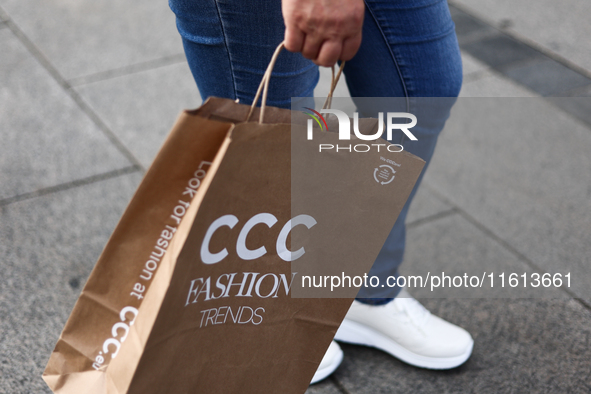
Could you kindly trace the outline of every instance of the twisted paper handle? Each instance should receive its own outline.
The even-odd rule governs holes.
[[[255,108],[257,102],[262,92],[262,96],[261,107],[259,117],[259,123],[263,122],[267,99],[268,95],[268,91],[271,74],[281,50],[285,48],[285,43],[282,41],[276,49],[264,74],[246,119],[246,121],[249,121]],[[330,91],[324,104],[322,109],[330,108],[332,101],[333,94],[346,62],[341,62],[338,72],[335,77],[335,69],[333,64],[331,71],[332,78]]]

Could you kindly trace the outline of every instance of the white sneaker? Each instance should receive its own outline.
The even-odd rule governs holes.
[[[431,369],[448,369],[456,367],[462,364],[470,357],[473,346],[473,339],[467,331],[440,318],[433,315],[416,300],[406,293],[407,298],[398,297],[387,304],[377,306],[364,304],[355,300],[336,334],[335,339],[339,341],[378,348],[407,363],[419,367]]]
[[[319,366],[310,383],[310,385],[318,382],[324,379],[334,372],[341,363],[343,359],[343,353],[339,345],[334,341],[332,341],[327,350]]]

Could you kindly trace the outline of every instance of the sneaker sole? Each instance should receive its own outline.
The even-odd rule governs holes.
[[[347,320],[344,320],[338,330],[334,339],[341,342],[377,348],[411,365],[428,369],[449,369],[457,367],[464,363],[470,357],[473,347],[473,339],[467,351],[462,354],[452,357],[430,357],[417,354],[410,351],[380,332],[359,323]]]
[[[341,363],[343,359],[344,355],[343,351],[339,348],[339,353],[333,360],[330,364],[321,369],[318,369],[311,380],[310,384],[314,384],[326,378],[334,372],[338,368]]]

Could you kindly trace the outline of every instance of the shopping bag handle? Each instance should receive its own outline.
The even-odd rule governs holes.
[[[262,96],[261,107],[259,117],[259,123],[263,122],[266,105],[271,74],[279,54],[280,54],[281,50],[285,48],[285,43],[283,40],[276,49],[266,70],[261,81],[247,117],[245,121],[249,121],[255,108],[257,102],[262,92]],[[333,64],[331,71],[331,86],[329,94],[322,108],[325,109],[330,107],[332,103],[332,97],[335,89],[344,67],[345,62],[341,62],[338,72],[335,77],[335,69]]]

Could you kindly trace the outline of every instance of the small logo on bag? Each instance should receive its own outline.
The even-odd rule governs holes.
[[[313,119],[307,120],[307,140],[313,140],[314,134],[314,119],[322,131],[328,131],[328,126],[326,121],[322,114],[331,114],[337,117],[339,127],[338,138],[341,141],[351,140],[351,129],[357,139],[364,141],[374,141],[382,137],[385,128],[387,140],[392,140],[394,130],[400,130],[412,141],[417,141],[416,136],[409,130],[418,124],[416,116],[410,113],[402,112],[390,112],[386,113],[386,122],[384,122],[384,112],[378,112],[378,130],[373,134],[362,134],[359,125],[359,116],[358,111],[354,113],[352,128],[351,126],[351,119],[345,112],[334,109],[322,109],[318,111],[308,107],[304,108],[310,112],[304,112]],[[378,153],[382,147],[389,152],[399,152],[404,149],[402,145],[396,144],[383,143],[344,145],[323,143],[319,145],[319,152],[328,151],[368,152],[373,149],[377,149]],[[410,123],[395,123],[394,119],[405,119],[410,120]]]
[[[396,171],[392,167],[388,165],[381,165],[374,169],[374,178],[376,182],[382,184],[380,185],[385,185],[390,183],[394,180]]]

